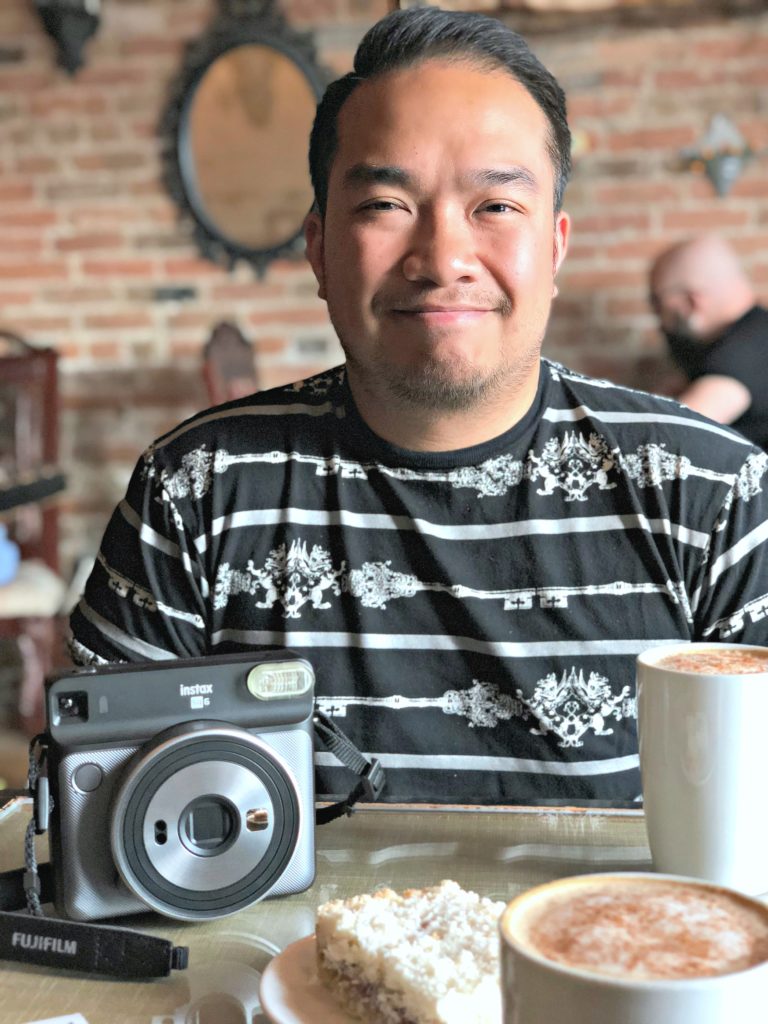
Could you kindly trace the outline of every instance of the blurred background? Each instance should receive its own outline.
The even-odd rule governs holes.
[[[1,0],[0,19],[0,725],[28,732],[40,722],[40,676],[61,660],[62,614],[72,602],[139,453],[152,439],[214,400],[295,380],[339,362],[342,356],[297,237],[310,199],[305,147],[316,95],[326,81],[350,69],[352,53],[366,29],[395,4],[380,0]],[[768,5],[763,0],[465,0],[441,7],[484,11],[518,29],[565,88],[574,140],[574,171],[564,205],[573,217],[572,243],[560,282],[544,353],[582,371],[651,390],[664,361],[664,344],[647,300],[649,262],[668,245],[700,231],[716,231],[733,245],[763,300],[768,296]]]

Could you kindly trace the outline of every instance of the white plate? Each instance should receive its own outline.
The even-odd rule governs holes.
[[[313,934],[290,945],[272,960],[263,973],[260,988],[260,998],[263,1010],[273,1024],[355,1024],[360,1024],[342,1010],[320,980],[316,970],[316,942]]]

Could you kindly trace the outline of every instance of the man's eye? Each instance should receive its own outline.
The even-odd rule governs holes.
[[[499,200],[483,204],[480,208],[480,212],[499,213],[512,213],[517,212],[517,208],[511,203]]]
[[[381,199],[367,202],[361,208],[363,212],[369,212],[386,211],[402,209],[402,206],[394,201],[390,200]]]

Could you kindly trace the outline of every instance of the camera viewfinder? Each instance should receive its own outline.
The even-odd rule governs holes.
[[[60,693],[57,697],[57,708],[58,716],[62,723],[73,722],[84,722],[88,720],[88,696],[86,692],[82,691],[74,691],[76,692]]]

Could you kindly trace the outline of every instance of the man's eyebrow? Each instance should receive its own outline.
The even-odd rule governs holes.
[[[531,171],[524,167],[515,165],[510,167],[482,169],[472,173],[467,177],[471,183],[477,186],[491,187],[509,185],[519,185],[532,192],[538,193],[540,189],[539,181]]]
[[[344,174],[343,180],[345,187],[375,184],[396,186],[405,189],[417,188],[418,182],[414,175],[397,165],[382,165],[359,163],[349,168]],[[465,179],[472,187],[493,187],[509,185],[518,185],[531,192],[536,193],[540,192],[540,187],[537,177],[524,166],[515,165],[510,167],[481,169],[468,173]]]
[[[408,188],[413,186],[415,182],[414,176],[397,165],[376,165],[360,163],[349,168],[344,175],[343,180],[345,187],[372,184],[386,184],[398,186],[402,188]]]

